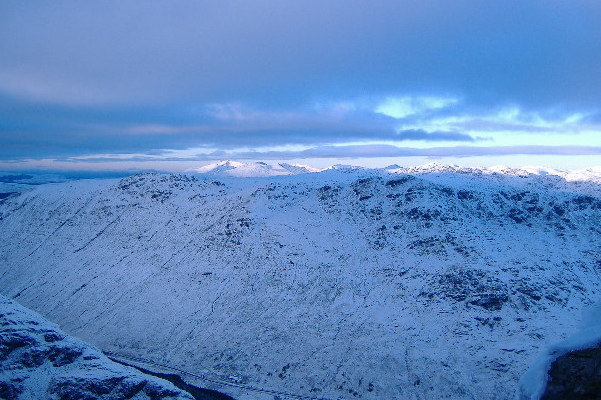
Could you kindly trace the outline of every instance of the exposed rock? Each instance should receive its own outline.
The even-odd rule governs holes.
[[[427,291],[422,292],[422,296],[429,298],[444,298],[459,302],[464,302],[469,305],[477,306],[489,311],[499,311],[509,299],[507,285],[486,271],[470,269],[463,267],[453,267],[434,278]]]
[[[544,393],[540,400],[582,400],[601,399],[601,347],[586,349],[571,352],[559,357],[553,362],[549,371],[549,379]]]
[[[109,360],[98,350],[62,332],[57,326],[10,300],[0,296],[0,399],[12,400],[48,399],[53,400],[114,400],[137,399],[160,400],[164,399],[179,400],[194,400],[191,395],[180,390],[167,381],[143,374],[134,369],[117,364]]]

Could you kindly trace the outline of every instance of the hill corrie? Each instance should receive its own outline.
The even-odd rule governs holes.
[[[597,309],[601,262],[601,195],[598,179],[571,181],[562,176],[507,169],[497,171],[431,166],[412,169],[366,170],[339,167],[316,173],[239,178],[212,173],[175,175],[143,174],[116,180],[91,180],[42,185],[0,200],[0,292],[60,324],[64,330],[106,351],[159,361],[218,380],[326,399],[514,399],[524,372],[548,346],[568,338],[581,328],[583,311]],[[221,390],[241,400],[262,398],[241,389]]]

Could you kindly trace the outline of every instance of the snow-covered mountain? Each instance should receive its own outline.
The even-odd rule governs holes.
[[[0,398],[10,400],[53,399],[101,399],[194,400],[191,395],[178,389],[167,381],[143,374],[132,368],[123,366],[112,362],[98,350],[87,344],[67,335],[57,326],[13,301],[0,296]]]
[[[514,399],[520,378],[545,348],[578,332],[582,313],[599,302],[601,255],[601,193],[595,181],[570,182],[561,176],[509,169],[500,171],[431,165],[419,168],[378,170],[336,168],[317,173],[245,179],[207,174],[183,175],[142,174],[114,181],[83,181],[41,186],[0,202],[0,291],[58,322],[69,332],[111,352],[155,360],[220,381],[320,398],[405,399]],[[273,399],[238,389],[226,392],[239,399]]]
[[[264,177],[284,175],[293,175],[321,171],[318,169],[303,165],[282,163],[274,165],[263,162],[244,163],[227,160],[188,170],[187,173],[193,173],[206,174],[214,176],[249,177]]]
[[[435,162],[415,167],[402,167],[394,164],[381,169],[385,171],[400,173],[413,174],[450,172],[459,173],[492,174],[497,173],[509,175],[526,176],[531,174],[538,175],[551,175],[561,177],[568,181],[585,181],[601,183],[601,167],[594,167],[577,170],[561,170],[538,166],[527,166],[520,168],[514,168],[501,165],[485,168],[464,167],[455,165],[447,165]],[[325,171],[333,169],[342,170],[355,170],[366,169],[363,167],[337,164],[327,168],[319,169],[305,165],[284,163],[270,164],[263,162],[254,162],[244,163],[230,160],[226,160],[187,170],[186,173],[206,174],[211,176],[248,177],[265,177],[285,175],[292,175]]]

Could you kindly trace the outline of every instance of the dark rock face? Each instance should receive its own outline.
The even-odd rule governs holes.
[[[571,352],[556,359],[551,366],[549,373],[549,380],[545,391],[541,399],[544,400],[582,400],[601,399],[601,347],[594,348]]]
[[[429,285],[429,290],[422,292],[421,295],[429,299],[438,298],[445,298],[454,301],[467,303],[468,305],[480,307],[488,311],[499,311],[509,299],[507,285],[502,282],[492,274],[486,271],[464,268],[466,267],[453,267],[436,277]]]
[[[192,400],[192,396],[167,382],[142,374],[135,370],[113,363],[96,349],[63,333],[56,325],[50,323],[32,312],[5,298],[0,296],[0,399],[13,400],[46,399],[55,400],[95,400],[99,399],[114,400],[128,399],[177,400]]]
[[[113,399],[129,399],[135,396],[145,396],[150,399],[156,399],[177,398],[182,393],[177,390],[164,387],[154,382],[142,381],[129,377],[123,377],[115,376],[106,378],[84,378],[62,379],[52,380],[47,391],[48,394],[62,400],[91,400],[108,398]]]
[[[154,372],[141,367],[127,364],[120,362],[121,364],[131,366],[146,374],[154,376],[168,381],[172,383],[177,387],[191,394],[195,400],[235,400],[234,398],[214,390],[196,387],[185,382],[179,375]]]

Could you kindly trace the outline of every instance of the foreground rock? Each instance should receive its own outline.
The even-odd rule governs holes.
[[[109,360],[96,349],[64,333],[55,325],[36,314],[8,299],[0,296],[0,398],[9,400],[30,399],[92,400],[97,399],[115,400],[124,399],[149,399],[192,400],[193,396],[178,389],[169,382],[140,373],[132,368],[119,365]]]
[[[597,303],[587,310],[583,328],[565,340],[550,345],[543,351],[521,379],[519,400],[570,400],[601,399],[601,325],[599,317],[601,310],[601,304]]]
[[[570,400],[601,399],[601,347],[595,348],[587,349],[571,352],[560,357],[553,363],[549,372],[549,380],[544,394],[542,400]]]

